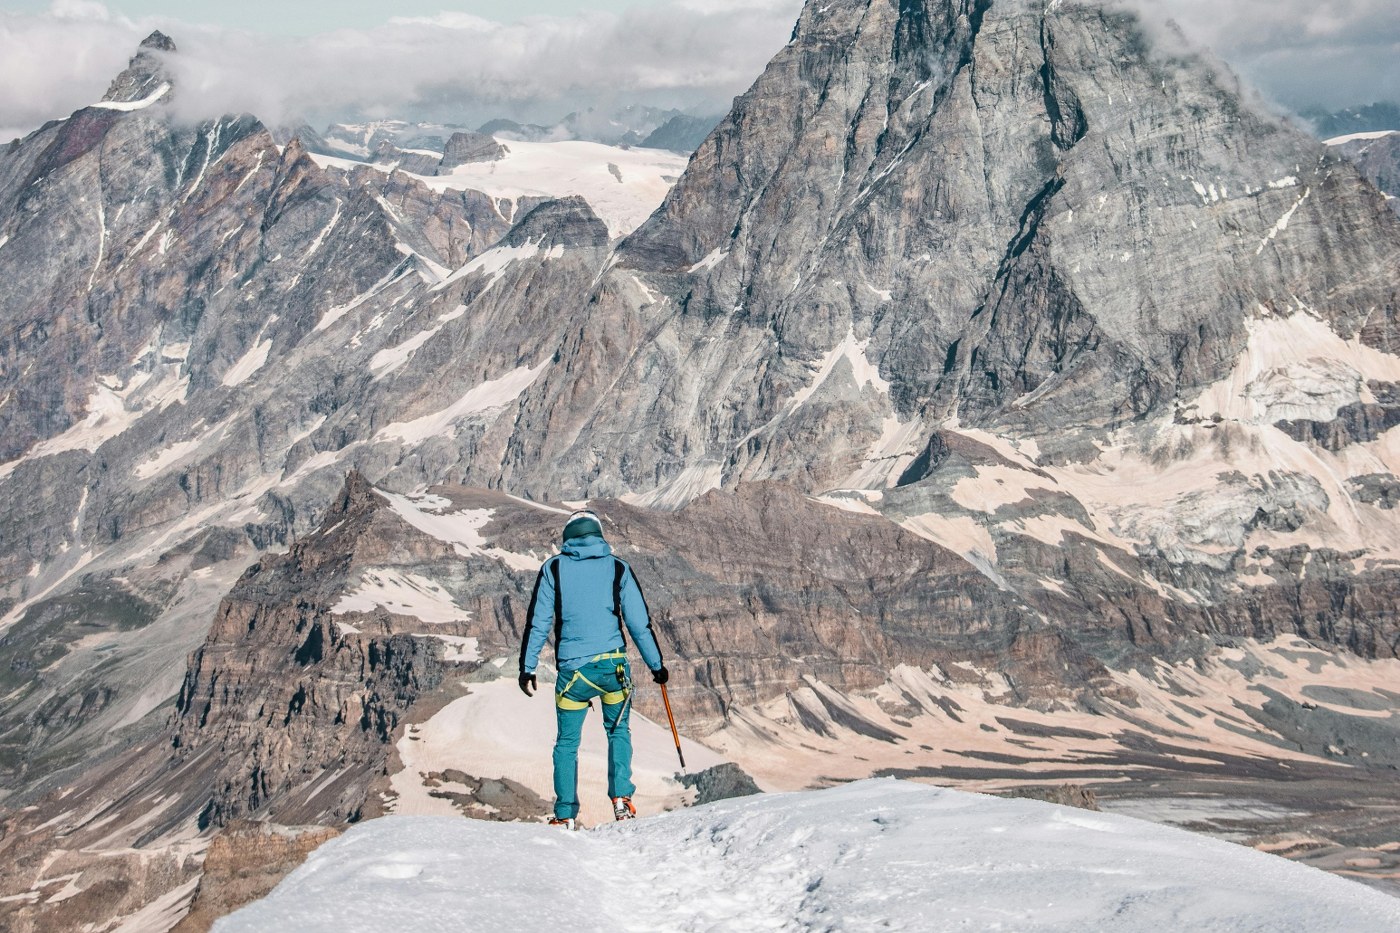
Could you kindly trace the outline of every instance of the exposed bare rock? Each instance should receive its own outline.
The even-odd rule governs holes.
[[[533,791],[516,781],[506,778],[478,778],[454,769],[443,772],[431,772],[425,782],[431,787],[430,796],[450,801],[463,816],[497,822],[536,821],[549,811],[550,805]]]
[[[158,30],[153,32],[141,43],[137,53],[130,61],[128,68],[115,79],[104,96],[102,101],[119,104],[130,104],[149,100],[158,93],[163,84],[168,92],[172,82],[162,55],[177,52],[176,46],[171,38]]]
[[[166,813],[173,785],[151,782],[166,754],[164,749],[147,746],[134,748],[108,760],[92,762],[75,783],[28,806],[0,813],[0,928],[17,933],[45,933],[56,930],[79,930],[90,924],[99,929],[139,915],[149,928],[168,929],[183,915],[197,886],[207,841],[189,833],[147,833]]]
[[[646,137],[639,145],[648,148],[659,148],[688,153],[694,152],[719,122],[718,116],[702,116],[698,117],[680,114],[669,120]]]
[[[448,140],[440,163],[434,174],[448,174],[457,166],[470,163],[498,161],[506,154],[507,148],[490,136],[483,133],[456,132]]]
[[[277,817],[286,822],[328,821],[336,823],[358,819],[368,781],[382,766],[402,717],[421,695],[436,686],[442,675],[430,642],[397,632],[393,620],[386,620],[378,637],[347,633],[333,620],[331,595],[342,589],[353,564],[386,557],[384,537],[365,533],[381,514],[376,496],[358,474],[352,474],[328,517],[325,532],[298,541],[284,557],[270,558],[250,569],[221,607],[204,646],[193,657],[176,705],[172,764],[199,763],[206,800],[199,813],[200,827],[222,826],[281,802]],[[294,804],[287,801],[294,790],[301,794]]]
[[[1355,165],[1362,174],[1387,196],[1388,204],[1400,211],[1400,162],[1400,129],[1392,128],[1389,132],[1369,133],[1334,144],[1335,150]]]
[[[213,838],[205,855],[202,875],[188,914],[173,928],[172,933],[207,933],[214,921],[268,894],[284,877],[301,864],[314,849],[340,834],[340,829],[320,826],[288,827],[264,823],[241,822],[230,825]]]
[[[1059,805],[1092,811],[1100,811],[1096,795],[1093,790],[1076,785],[1067,784],[1053,787],[1019,787],[1006,791],[1001,796],[1038,800]]]
[[[382,164],[392,164],[393,168],[414,174],[425,175],[433,174],[440,160],[439,154],[422,150],[404,150],[385,139],[372,154],[372,162]]]
[[[685,774],[679,777],[682,784],[698,791],[694,805],[698,806],[721,800],[753,795],[762,792],[754,782],[752,778],[737,765],[731,763],[711,768],[697,774]]]

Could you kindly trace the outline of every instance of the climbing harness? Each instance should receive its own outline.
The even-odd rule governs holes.
[[[569,678],[556,693],[556,705],[562,710],[578,710],[591,708],[591,698],[577,698],[569,695],[571,690],[580,683],[593,690],[605,706],[612,706],[629,701],[633,686],[627,676],[627,669],[624,663],[617,663],[613,672],[618,684],[618,689],[610,690],[596,683],[584,674],[583,669],[573,671]],[[620,662],[626,659],[626,651],[616,651],[595,656],[587,663],[591,665],[601,661],[615,660]]]

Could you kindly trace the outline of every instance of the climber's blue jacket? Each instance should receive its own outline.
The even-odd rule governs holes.
[[[549,633],[554,633],[558,670],[576,670],[600,655],[625,649],[624,629],[631,634],[649,670],[659,670],[663,664],[643,595],[629,564],[614,556],[610,545],[599,535],[588,535],[565,542],[561,554],[548,560],[539,572],[529,607],[520,660],[522,673],[534,673]]]

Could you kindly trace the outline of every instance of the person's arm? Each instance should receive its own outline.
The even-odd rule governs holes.
[[[541,568],[536,580],[527,614],[526,628],[523,634],[520,658],[520,674],[522,678],[534,674],[538,664],[540,654],[552,628],[555,597],[554,586],[548,560]]]
[[[621,594],[621,606],[625,623],[642,656],[643,661],[651,671],[656,672],[664,669],[663,659],[652,626],[648,608],[639,585],[629,565],[622,579]]]

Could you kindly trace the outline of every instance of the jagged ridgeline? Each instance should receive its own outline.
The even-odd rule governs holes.
[[[1160,50],[1134,16],[1096,3],[822,0],[805,6],[791,40],[685,166],[609,149],[584,185],[491,187],[551,149],[468,137],[391,170],[283,146],[250,114],[194,123],[175,118],[170,39],[153,35],[103,100],[0,151],[0,788],[16,804],[77,779],[81,789],[14,818],[5,895],[32,890],[59,835],[78,872],[81,848],[162,847],[164,862],[127,858],[125,895],[64,898],[63,911],[131,911],[197,876],[197,837],[242,816],[329,824],[377,812],[399,736],[467,674],[488,681],[518,635],[530,578],[558,528],[548,503],[594,496],[643,573],[676,663],[679,711],[749,767],[763,762],[744,737],[789,735],[792,755],[840,736],[899,753],[901,770],[946,765],[918,730],[978,722],[972,702],[1087,715],[1120,764],[1184,725],[1166,697],[1200,684],[1138,676],[1159,662],[1198,661],[1221,695],[1259,714],[1196,738],[1236,763],[1282,742],[1316,758],[1338,740],[1300,719],[1281,654],[1248,670],[1278,680],[1267,704],[1212,661],[1223,641],[1298,636],[1350,652],[1341,665],[1396,658],[1400,480],[1400,219],[1356,169],[1296,129],[1254,108],[1231,75],[1198,58]],[[1395,741],[1376,721],[1335,714],[1357,755]],[[811,780],[877,770],[850,757],[800,759]],[[554,182],[587,175],[581,165],[541,162]],[[1017,741],[988,713],[983,734]],[[51,908],[20,898],[25,923]]]

